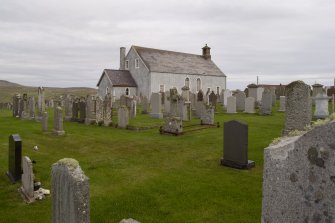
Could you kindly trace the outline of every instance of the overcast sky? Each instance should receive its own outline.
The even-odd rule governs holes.
[[[206,42],[211,48],[212,59],[227,76],[227,87],[231,89],[243,89],[248,84],[256,81],[256,76],[259,75],[259,82],[263,84],[286,84],[294,80],[301,79],[310,85],[316,82],[326,85],[333,85],[335,74],[335,1],[331,0],[173,0],[164,1],[152,0],[124,0],[120,1],[108,0],[2,0],[0,8],[0,79],[32,86],[56,86],[61,87],[80,86],[95,87],[104,68],[119,69],[119,47],[124,46],[128,49],[133,45],[198,54],[201,54],[201,49]]]

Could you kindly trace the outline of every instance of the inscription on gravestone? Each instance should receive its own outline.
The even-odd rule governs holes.
[[[220,160],[222,165],[240,169],[249,169],[255,166],[255,162],[248,159],[248,125],[235,120],[224,123],[224,154],[223,159]]]
[[[18,134],[14,134],[9,136],[9,157],[8,161],[9,167],[7,174],[10,179],[13,183],[21,179],[22,167],[21,168],[22,150],[22,141],[19,135]]]

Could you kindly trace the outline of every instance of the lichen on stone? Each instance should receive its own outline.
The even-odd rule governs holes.
[[[72,158],[64,158],[60,160],[55,164],[62,165],[64,165],[68,167],[70,170],[74,170],[75,169],[79,166],[79,162],[76,160]]]

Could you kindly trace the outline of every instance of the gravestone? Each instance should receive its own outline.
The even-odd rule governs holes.
[[[217,99],[217,97],[215,93],[214,92],[213,90],[209,95],[209,105],[213,107],[214,109],[216,107]]]
[[[280,223],[285,222],[334,222],[335,216],[335,205],[334,201],[335,195],[334,191],[335,171],[334,165],[335,161],[335,120],[324,125],[318,126],[303,135],[291,137],[285,137],[275,143],[264,149],[264,156],[262,206],[262,222]]]
[[[203,102],[204,100],[204,95],[202,90],[199,90],[197,94],[197,101],[199,101]]]
[[[13,134],[9,136],[9,142],[8,161],[8,170],[6,174],[13,183],[21,179],[22,169],[21,165],[22,157],[22,141],[19,135],[17,134]]]
[[[260,98],[259,100],[257,92],[258,88],[258,85],[251,83],[253,84],[250,84],[246,87],[248,87],[248,97],[252,97],[256,100],[254,101],[260,101]]]
[[[130,114],[130,118],[135,118],[136,117],[137,103],[135,99],[133,99],[132,101],[131,99]]]
[[[249,169],[255,166],[255,162],[248,159],[248,125],[242,123],[235,120],[224,122],[224,152],[223,159],[220,160],[222,165],[240,169]]]
[[[255,113],[255,98],[253,97],[247,97],[245,101],[245,113],[249,113],[251,114]]]
[[[99,96],[97,96],[96,99],[96,124],[101,125],[103,122],[103,101],[101,97]]]
[[[242,91],[237,91],[236,95],[235,93],[236,101],[236,110],[239,111],[244,111],[245,109],[245,102],[246,96],[244,92]]]
[[[28,102],[29,114],[29,118],[30,120],[34,120],[35,118],[35,97],[33,96],[29,98]]]
[[[317,97],[318,93],[319,94],[323,95],[321,94],[325,93],[323,87],[323,85],[318,83],[316,83],[312,85],[313,91],[312,90],[312,95],[313,97]]]
[[[228,89],[226,89],[224,90],[223,99],[223,106],[226,107],[227,107],[227,101],[228,97],[232,96],[232,92]]]
[[[325,94],[321,93],[323,94],[318,94],[315,98],[314,96],[315,104],[315,108],[314,117],[317,118],[325,118],[329,116],[328,102],[329,102],[330,97],[329,97]]]
[[[64,102],[64,109],[65,115],[64,120],[67,121],[71,121],[71,120],[73,116],[72,111],[73,113],[73,107],[72,109],[73,104],[73,100],[71,96],[70,95],[66,95]]]
[[[143,97],[142,102],[142,112],[143,114],[147,114],[149,110],[149,103],[147,97]]]
[[[151,104],[152,110],[150,114],[150,117],[155,118],[162,119],[163,117],[163,115],[161,109],[161,94],[159,93],[152,93],[151,98]]]
[[[48,112],[44,111],[46,112],[43,112],[42,121],[41,120],[42,126],[42,130],[43,132],[47,132],[48,130]]]
[[[134,219],[130,218],[128,219],[123,219],[118,223],[140,223],[140,222]]]
[[[214,123],[214,114],[215,112],[213,107],[209,107],[211,108],[206,109],[204,113],[203,115],[202,113],[201,120],[201,124],[204,125],[213,125]]]
[[[56,106],[58,107],[55,107],[54,114],[54,127],[53,134],[58,135],[56,136],[64,135],[65,133],[65,131],[63,129],[63,115],[62,108],[60,106]]]
[[[170,92],[168,91],[167,90],[164,94],[164,110],[165,114],[169,114],[170,112],[170,103],[171,105],[170,100]]]
[[[183,131],[182,119],[180,117],[176,117],[172,116],[170,117],[168,117],[164,118],[164,124],[161,129],[161,133],[167,133],[177,135],[182,133]]]
[[[29,119],[30,115],[29,117],[30,112],[29,114],[28,98],[27,94],[23,94],[22,102],[22,106],[21,119]]]
[[[302,81],[295,81],[287,85],[285,90],[286,96],[285,129],[284,127],[283,134],[285,135],[294,130],[298,130],[300,131],[304,130],[305,126],[310,124],[311,120],[311,104],[310,91],[310,87]]]
[[[104,126],[110,126],[112,123],[112,99],[110,93],[108,93],[105,97],[103,104],[103,120]]]
[[[52,223],[62,223],[66,222],[77,223],[90,223],[90,209],[89,186],[89,179],[84,173],[79,165],[78,161],[70,158],[65,158],[60,160],[56,163],[52,165],[51,179],[52,191]]]
[[[266,88],[263,92],[262,96],[262,100],[260,110],[260,115],[271,115],[272,113],[272,99],[273,97],[271,92],[267,89]]]
[[[85,122],[86,114],[86,99],[85,97],[81,97],[79,101],[79,117],[78,122],[83,123]]]
[[[44,111],[45,111],[45,104],[44,89],[43,87],[38,87],[38,120],[40,120],[42,116]]]
[[[236,113],[236,100],[235,96],[231,96],[227,98],[227,113]]]
[[[286,97],[284,96],[280,96],[280,102],[279,100],[280,104],[280,107],[278,111],[281,112],[285,112],[285,107]]]
[[[19,117],[20,115],[20,108],[18,107],[20,107],[19,103],[20,105],[21,98],[20,94],[15,94],[13,97],[13,117]]]
[[[272,106],[275,106],[276,100],[276,90],[273,86],[272,88],[270,88],[271,95],[272,97],[272,101],[271,99]]]
[[[21,182],[22,180],[22,186],[19,190],[22,196],[27,203],[30,203],[34,201],[35,200],[34,195],[34,179],[33,166],[32,162],[29,157],[25,156],[22,159],[22,164],[23,172]]]
[[[182,92],[181,96],[183,100],[188,102],[189,100],[190,102],[190,97],[189,93],[190,95],[189,87],[185,86],[183,87],[182,88]]]
[[[88,95],[86,98],[86,112],[85,110],[86,115],[85,120],[85,124],[88,125],[92,124],[96,122],[96,97],[92,95]]]
[[[129,123],[129,112],[127,107],[123,105],[124,106],[120,106],[118,110],[118,128],[126,128]]]
[[[72,116],[71,121],[78,121],[79,117],[79,98],[75,98],[73,101],[72,106]]]

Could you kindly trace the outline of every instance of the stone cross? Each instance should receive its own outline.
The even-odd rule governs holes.
[[[22,167],[21,168],[22,154],[22,141],[19,135],[18,134],[14,134],[9,136],[9,142],[8,161],[8,170],[6,174],[13,183],[21,179]]]
[[[79,165],[78,161],[70,158],[65,158],[60,160],[56,163],[52,165],[51,179],[52,193],[52,223],[62,223],[66,222],[77,223],[90,223],[90,208],[89,185],[89,179],[84,173]]]
[[[248,159],[248,125],[234,120],[224,123],[224,154],[221,160],[221,164],[225,166],[242,169],[249,169],[255,166],[255,162]]]

